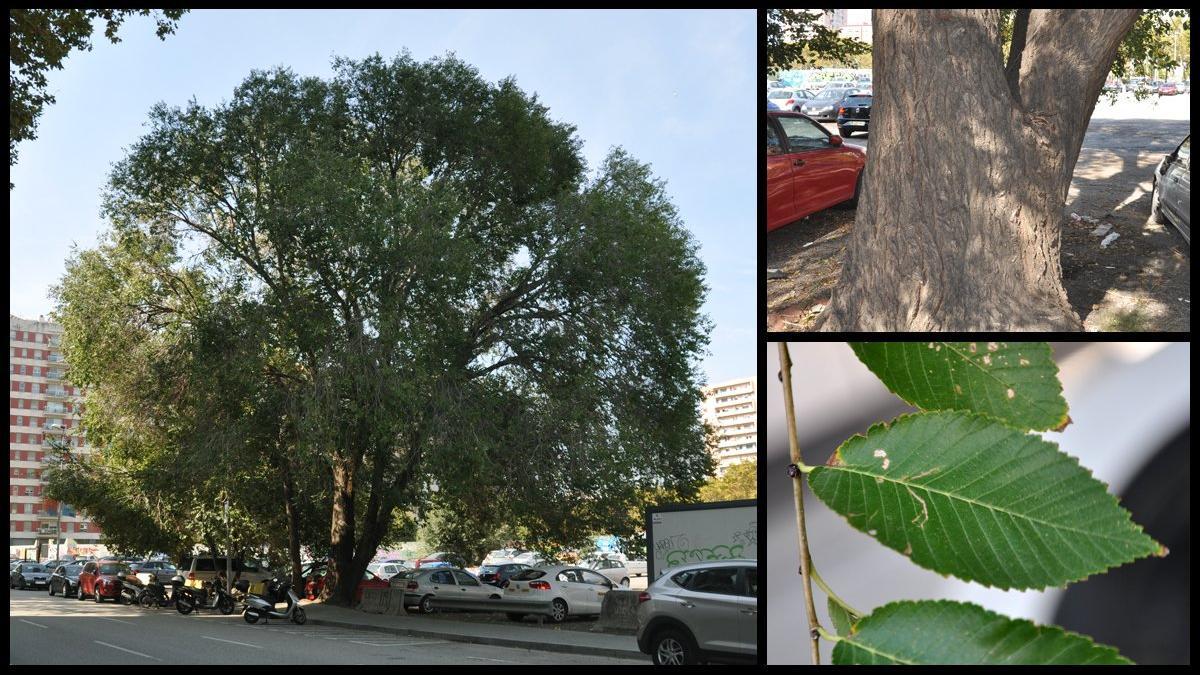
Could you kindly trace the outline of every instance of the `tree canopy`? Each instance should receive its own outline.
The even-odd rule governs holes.
[[[113,43],[120,42],[117,32],[124,20],[133,15],[155,16],[157,36],[161,39],[174,32],[177,21],[189,10],[179,9],[150,10],[74,9],[10,9],[10,166],[15,165],[17,156],[16,146],[21,141],[36,138],[37,121],[46,105],[54,104],[55,97],[48,93],[46,75],[50,69],[62,69],[62,62],[72,50],[90,50],[94,20],[105,20],[105,36]]]
[[[699,491],[699,502],[716,502],[757,498],[757,462],[752,460],[738,463],[729,467],[719,476],[710,479]]]
[[[550,120],[547,109],[509,78],[493,85],[453,55],[420,63],[406,53],[396,58],[334,59],[334,78],[298,77],[286,68],[253,72],[221,106],[154,107],[148,132],[113,169],[104,204],[112,226],[107,245],[76,255],[57,294],[71,378],[88,388],[89,428],[110,430],[100,437],[161,448],[182,463],[201,458],[218,475],[252,476],[266,466],[272,487],[294,473],[329,505],[327,542],[334,555],[330,586],[344,572],[357,579],[400,514],[431,505],[469,519],[485,507],[492,522],[509,520],[528,530],[530,543],[547,547],[578,544],[595,532],[629,533],[641,524],[630,517],[642,493],[658,488],[692,496],[713,467],[697,408],[701,397],[697,360],[706,347],[710,322],[701,313],[704,269],[660,179],[618,147],[589,176],[572,126]],[[254,481],[241,479],[225,485],[237,498],[254,498]],[[336,592],[349,603],[353,584]]]

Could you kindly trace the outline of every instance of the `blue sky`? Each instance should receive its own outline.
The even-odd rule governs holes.
[[[61,277],[70,246],[93,247],[105,225],[99,215],[100,193],[110,167],[141,134],[150,107],[158,101],[181,106],[194,96],[204,107],[221,103],[252,70],[286,65],[299,75],[330,76],[333,55],[359,58],[378,52],[388,58],[407,48],[418,61],[453,51],[492,82],[512,74],[523,90],[536,92],[554,119],[575,125],[589,166],[596,167],[612,146],[621,145],[663,179],[684,223],[700,243],[710,292],[705,309],[715,324],[709,355],[702,364],[710,384],[757,373],[757,260],[755,118],[759,94],[756,58],[755,10],[659,11],[284,11],[194,10],[183,17],[175,34],[159,42],[149,18],[132,19],[122,26],[116,46],[96,31],[91,52],[75,52],[47,80],[58,101],[43,113],[35,139],[19,145],[19,163],[11,170],[10,215],[10,312],[29,319],[51,310],[48,288]]]

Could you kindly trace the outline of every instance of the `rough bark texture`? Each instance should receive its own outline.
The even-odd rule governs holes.
[[[1022,51],[1009,62],[1020,66],[1015,96],[998,45],[998,10],[874,10],[873,79],[875,85],[871,135],[864,186],[843,270],[820,329],[866,331],[1081,330],[1082,326],[1063,289],[1060,262],[1060,225],[1063,206],[1087,124],[1118,47],[1140,9],[1031,10]]]

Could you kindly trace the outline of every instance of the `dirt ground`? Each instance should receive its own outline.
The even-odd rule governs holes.
[[[1190,331],[1190,248],[1175,228],[1148,222],[1154,166],[1190,132],[1189,94],[1142,102],[1124,100],[1115,105],[1098,104],[1085,138],[1063,214],[1062,265],[1065,285],[1071,304],[1084,320],[1086,331]],[[767,327],[769,331],[810,331],[837,280],[855,211],[836,207],[768,234],[767,268],[779,270],[780,278],[767,278]],[[1118,236],[1106,249],[1099,246],[1104,236],[1091,234],[1102,224],[1110,224]]]

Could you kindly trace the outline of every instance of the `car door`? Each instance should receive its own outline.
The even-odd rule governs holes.
[[[492,594],[497,591],[494,587],[481,583],[475,576],[463,570],[454,570],[453,575],[461,591],[461,596],[467,599],[479,601],[485,601],[489,599]]]
[[[429,578],[432,593],[435,595],[442,595],[446,597],[456,597],[457,585],[450,570],[437,570],[432,573]]]
[[[792,157],[788,151],[781,132],[773,118],[768,115],[767,134],[767,230],[770,231],[795,220],[792,216],[795,211],[792,176],[797,158]]]
[[[740,583],[741,579],[740,569],[731,565],[709,568],[700,568],[679,573],[671,579],[683,588],[674,598],[678,606],[677,616],[690,628],[700,649],[708,651],[733,652],[742,652],[743,637],[739,633],[742,604]]]
[[[1182,229],[1190,230],[1190,135],[1179,147],[1176,152],[1176,158],[1168,168],[1163,179],[1164,184],[1160,196],[1162,203],[1161,208],[1166,211],[1170,220]]]
[[[94,594],[94,584],[96,576],[97,562],[89,562],[84,567],[80,576],[80,584],[79,593],[86,595],[90,595]]]
[[[741,569],[742,578],[739,584],[740,593],[737,623],[737,632],[739,643],[738,650],[747,653],[757,653],[758,641],[758,602],[757,567],[746,567]]]
[[[802,117],[782,117],[776,117],[781,126],[794,167],[792,176],[795,207],[791,217],[794,221],[852,198],[859,168],[855,156],[850,152],[830,143],[831,135],[815,121]]]
[[[601,612],[604,596],[611,590],[614,584],[604,575],[592,570],[581,570],[580,575],[582,584],[586,585],[587,597],[586,612],[598,614]]]
[[[560,571],[556,576],[555,580],[563,597],[568,604],[569,612],[587,612],[587,608],[590,604],[590,588],[582,582],[579,569],[568,569]]]

